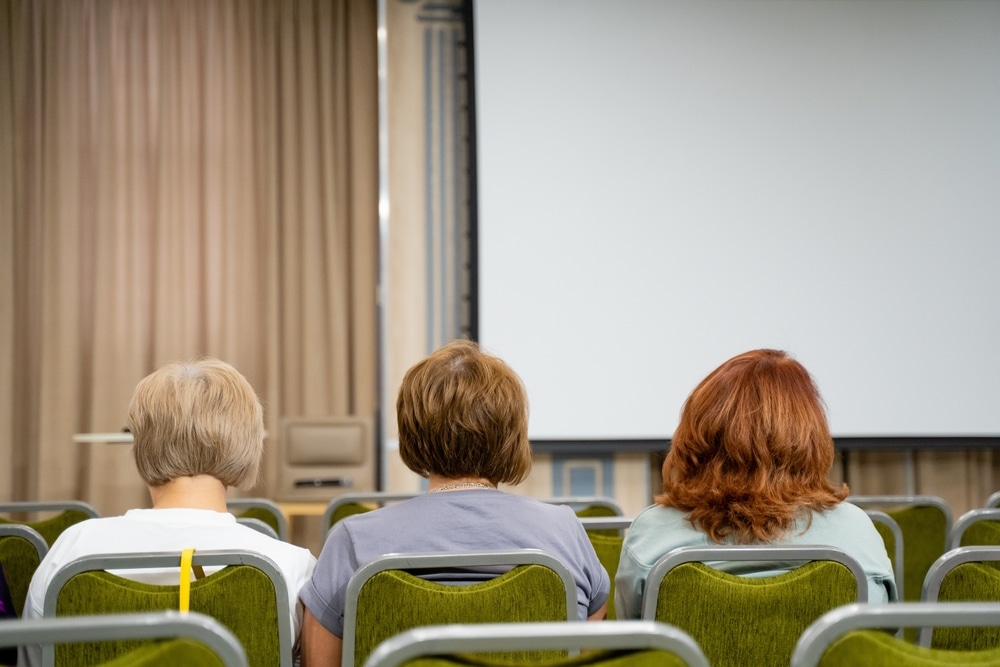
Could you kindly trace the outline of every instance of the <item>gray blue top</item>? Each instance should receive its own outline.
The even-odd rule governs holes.
[[[616,578],[615,612],[619,619],[640,619],[645,582],[651,568],[660,557],[674,549],[687,546],[715,546],[706,533],[696,528],[685,517],[687,512],[654,504],[636,516],[625,539]],[[856,506],[843,502],[829,510],[802,517],[793,530],[772,544],[787,545],[822,545],[839,547],[859,561],[867,576],[870,604],[898,600],[892,567],[882,538],[865,512]],[[756,570],[752,572],[740,571],[747,563],[731,562],[707,563],[713,567],[745,576],[773,576],[789,571],[785,569]]]
[[[312,576],[300,593],[302,602],[328,631],[339,637],[343,636],[346,589],[349,579],[361,566],[379,556],[389,553],[424,552],[451,552],[527,548],[539,549],[557,558],[568,567],[576,582],[579,617],[585,619],[606,604],[610,587],[609,576],[599,561],[582,525],[570,507],[545,503],[526,497],[489,489],[476,489],[426,494],[365,513],[348,517],[336,523],[327,538]],[[483,578],[471,575],[448,583],[464,583]]]

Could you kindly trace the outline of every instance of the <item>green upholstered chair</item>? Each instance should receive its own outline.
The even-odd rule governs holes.
[[[867,602],[867,581],[863,570],[856,560],[840,549],[822,546],[760,546],[727,545],[712,547],[685,547],[674,550],[659,559],[650,571],[646,581],[641,614],[643,620],[654,620],[673,625],[690,634],[700,645],[714,667],[771,666],[786,667],[798,638],[808,625],[832,608],[855,602]],[[744,561],[748,570],[795,568],[783,574],[767,577],[739,576],[714,569],[705,564],[723,561]]]
[[[239,519],[246,518],[260,520],[273,529],[279,540],[288,541],[288,527],[286,518],[277,503],[269,499],[263,498],[238,498],[227,500],[227,508]]]
[[[614,623],[568,623],[564,622],[461,624],[422,627],[409,630],[386,640],[373,653],[364,667],[434,667],[509,664],[492,661],[488,658],[477,659],[477,654],[506,650],[513,646],[522,651],[594,651],[585,654],[544,663],[547,667],[558,665],[600,667],[708,667],[709,663],[693,639],[678,629],[659,623],[644,621],[621,621]],[[515,664],[527,667],[540,663],[527,661]]]
[[[542,499],[543,503],[569,505],[579,517],[609,517],[624,516],[621,508],[613,499],[601,496],[561,496]]]
[[[616,516],[584,517],[580,519],[594,548],[598,558],[610,577],[610,591],[607,606],[607,620],[613,620],[617,619],[614,607],[615,583],[615,577],[620,560],[625,531],[630,527],[632,519],[628,517]]]
[[[948,548],[952,549],[964,546],[1000,546],[1000,508],[979,508],[968,511],[956,520],[950,534]]]
[[[26,525],[14,524],[0,524],[0,559],[13,601],[16,617],[22,616],[28,588],[33,574],[48,551],[48,546],[40,534]]]
[[[865,509],[882,509],[898,523],[903,534],[904,548],[903,586],[900,590],[900,600],[905,601],[920,601],[924,579],[930,567],[938,557],[944,553],[951,528],[951,512],[941,497],[925,495],[876,495],[872,496],[848,496],[847,501]]]
[[[466,622],[557,621],[574,621],[578,619],[576,585],[567,567],[557,559],[537,549],[518,549],[482,552],[389,554],[363,565],[351,578],[346,591],[342,663],[346,667],[360,667],[377,645],[389,637],[411,628],[426,625]],[[473,584],[457,585],[422,579],[413,573],[453,572],[457,570],[479,570],[479,577],[491,577],[483,572],[509,570],[498,576]]]
[[[349,516],[370,511],[389,503],[403,501],[421,495],[417,493],[399,493],[373,492],[371,493],[349,494],[340,495],[329,502],[323,515],[322,524],[327,532],[337,522]]]
[[[154,639],[161,641],[143,643],[136,649],[111,662],[99,663],[101,667],[174,667],[181,664],[187,667],[247,667],[247,659],[243,648],[234,635],[217,621],[207,616],[194,612],[183,614],[173,611],[136,614],[115,614],[6,621],[0,624],[0,647],[26,644],[43,645],[124,640],[137,642]]]
[[[866,513],[869,517],[882,538],[892,565],[897,591],[902,592],[904,585],[904,567],[905,557],[904,540],[901,528],[896,520],[886,513],[880,510],[866,509]]]
[[[274,562],[263,555],[242,550],[195,551],[192,566],[206,568],[223,567],[218,571],[190,584],[190,609],[213,617],[231,630],[245,648],[251,667],[291,667],[293,640],[287,585]],[[43,617],[167,610],[179,608],[179,585],[156,585],[126,579],[105,570],[158,569],[179,568],[180,552],[158,552],[134,554],[108,554],[83,557],[68,563],[56,572],[44,596]],[[64,645],[43,651],[43,666],[84,664],[95,661],[108,661],[132,647],[114,643]]]
[[[1000,603],[1000,546],[970,546],[950,550],[934,563],[927,574],[923,592],[923,602],[983,602]],[[919,637],[919,645],[945,649],[976,650],[1000,647],[1000,628],[952,628],[942,629],[922,628]]]
[[[97,518],[99,514],[95,508],[87,503],[80,501],[17,501],[19,502],[0,503],[0,513],[11,514],[33,514],[41,512],[59,512],[55,516],[32,522],[0,518],[0,523],[15,523],[27,525],[37,531],[50,547],[62,532],[69,526],[90,518]]]
[[[883,605],[852,604],[838,608],[825,614],[808,628],[799,639],[791,660],[791,667],[945,667],[959,665],[981,667],[1000,667],[1000,649],[973,651],[934,649],[913,644],[887,632],[899,627],[933,626],[938,628],[987,626],[1000,628],[1000,604],[972,603],[903,603]]]

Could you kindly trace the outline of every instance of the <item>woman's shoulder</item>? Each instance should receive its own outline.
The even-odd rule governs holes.
[[[822,513],[828,520],[844,522],[859,522],[865,524],[870,523],[871,521],[864,509],[847,501],[843,501]]]
[[[632,524],[631,529],[640,528],[646,526],[671,527],[688,523],[686,517],[686,512],[679,509],[658,504],[652,504],[639,512],[634,518]]]

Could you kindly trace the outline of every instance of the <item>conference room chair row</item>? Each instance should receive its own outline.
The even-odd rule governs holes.
[[[688,633],[713,664],[789,665],[792,649],[813,620],[832,609],[867,600],[865,574],[851,556],[833,547],[726,546],[681,548],[667,555],[650,571],[647,596],[642,605],[643,620],[666,623]],[[425,624],[446,625],[459,620],[483,623],[504,621],[567,622],[577,619],[574,580],[561,562],[535,549],[504,552],[390,555],[362,567],[348,585],[344,643],[345,664],[360,667],[383,641],[415,626]],[[291,665],[291,633],[286,585],[273,563],[261,555],[240,551],[195,551],[192,566],[235,566],[191,584],[191,609],[210,615],[232,629],[255,666]],[[57,573],[44,600],[45,617],[118,613],[128,609],[162,609],[177,606],[177,586],[152,587],[117,577],[106,570],[177,567],[180,555],[174,554],[114,554],[77,559]],[[929,602],[946,599],[948,578],[965,566],[982,569],[982,563],[1000,562],[1000,547],[962,547],[941,558],[928,579]],[[811,561],[779,577],[750,579],[721,573],[704,565],[702,561],[738,560],[765,561]],[[413,573],[419,571],[487,566],[514,566],[509,572],[485,583],[461,588],[425,580]],[[81,649],[61,648],[67,657],[58,660],[54,648],[42,653],[45,666],[99,663],[116,655],[90,644]],[[962,572],[947,600],[1000,600],[1000,591],[981,588],[973,573]],[[921,645],[951,651],[982,647],[984,640],[959,634],[942,638],[938,633],[921,633]],[[998,627],[986,645],[996,645]],[[517,610],[517,616],[507,616],[500,610]]]
[[[648,620],[598,624],[542,622],[533,623],[451,624],[413,628],[383,641],[365,663],[365,667],[435,667],[501,664],[536,665],[549,653],[591,651],[582,658],[544,659],[547,667],[568,663],[576,667],[649,667],[676,666],[707,667],[711,664],[695,640],[681,629]],[[973,652],[936,651],[913,646],[884,632],[904,625],[967,626],[1000,627],[1000,603],[901,603],[894,605],[848,605],[831,610],[810,625],[797,641],[789,665],[793,667],[874,667],[888,665],[903,667],[931,667],[960,664],[1000,665],[998,649]],[[143,644],[110,663],[117,667],[249,667],[245,650],[233,634],[215,619],[197,612],[162,612],[64,617],[0,623],[0,647],[12,647],[24,641],[52,646],[70,643],[130,639],[171,638],[167,641]],[[470,653],[496,652],[506,656],[504,662],[470,661]],[[524,656],[519,659],[510,659],[512,647]]]
[[[630,522],[627,518],[621,517],[612,517],[602,519],[583,519],[584,523],[588,525],[588,529],[591,529],[592,534],[598,535],[603,533],[605,537],[613,538],[617,536],[620,540],[620,535],[623,530],[627,528]],[[982,558],[986,555],[982,553],[970,552],[977,558]],[[961,519],[956,525],[956,530],[962,523]],[[893,501],[899,501],[899,497],[893,497]],[[609,572],[613,572],[615,568],[609,568]],[[693,566],[699,565],[696,563],[688,563]],[[787,664],[787,662],[773,663],[776,664]],[[966,559],[973,560],[972,555]],[[858,599],[862,599],[860,591]],[[995,597],[991,599],[1000,599]],[[852,497],[852,501],[856,500]],[[3,507],[0,507],[1,512]],[[717,661],[712,663],[717,664]]]

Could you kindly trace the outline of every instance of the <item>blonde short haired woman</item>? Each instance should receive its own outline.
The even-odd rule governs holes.
[[[192,547],[201,550],[242,548],[254,551],[273,559],[288,583],[293,628],[297,638],[303,612],[297,596],[316,564],[310,551],[269,537],[241,524],[227,511],[226,496],[228,486],[248,488],[257,482],[263,450],[264,428],[261,404],[247,379],[229,364],[215,359],[166,364],[139,382],[128,411],[127,425],[134,438],[133,454],[139,474],[147,485],[152,502],[152,509],[132,509],[122,516],[86,520],[67,529],[53,545],[32,578],[23,616],[40,618],[45,591],[56,569],[79,557],[91,554],[181,550]],[[176,583],[177,571],[126,576],[151,583]],[[40,664],[39,647],[29,647],[23,664]]]

